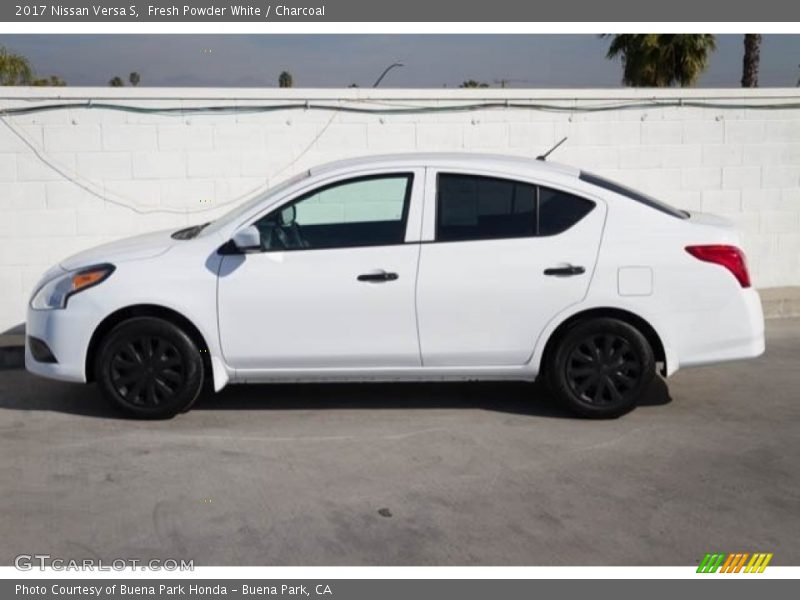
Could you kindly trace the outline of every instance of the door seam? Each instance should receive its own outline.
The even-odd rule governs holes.
[[[418,250],[416,271],[414,285],[414,305],[415,321],[420,367],[425,367],[422,350],[418,303],[418,291],[422,249],[422,235],[424,230],[425,220],[425,211],[427,202],[428,188],[428,169],[424,167],[421,179],[423,184],[422,205],[420,215],[420,222],[418,234],[418,242],[417,244]]]

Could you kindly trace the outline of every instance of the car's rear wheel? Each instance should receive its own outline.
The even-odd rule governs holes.
[[[655,362],[652,349],[644,336],[630,324],[613,318],[598,318],[577,323],[562,336],[546,359],[545,369],[546,381],[556,397],[573,412],[581,416],[591,418],[615,418],[632,410],[655,376]]]
[[[203,388],[204,370],[201,355],[195,343],[182,329],[165,320],[149,317],[136,317],[125,321],[116,326],[102,342],[97,354],[95,369],[96,377],[105,397],[129,414],[139,418],[166,418],[189,409],[199,396]]]

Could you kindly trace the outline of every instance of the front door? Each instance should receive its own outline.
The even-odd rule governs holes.
[[[420,367],[414,298],[419,243],[405,243],[411,202],[422,202],[414,195],[414,185],[419,186],[421,195],[422,177],[410,172],[374,175],[341,181],[321,187],[281,206],[255,222],[261,234],[262,252],[225,256],[220,271],[218,291],[219,324],[222,348],[226,362],[246,376],[248,372],[276,369],[329,369],[363,367]]]

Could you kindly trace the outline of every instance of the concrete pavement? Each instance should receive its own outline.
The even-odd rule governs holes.
[[[193,558],[196,565],[695,565],[707,551],[774,552],[773,564],[800,564],[800,320],[770,320],[767,354],[758,360],[679,372],[670,382],[654,385],[643,407],[616,421],[581,421],[566,416],[541,390],[525,384],[341,385],[230,387],[215,397],[201,400],[192,412],[163,423],[121,419],[104,404],[95,388],[45,381],[18,370],[0,370],[0,564],[11,564],[16,554],[46,553],[63,558]]]

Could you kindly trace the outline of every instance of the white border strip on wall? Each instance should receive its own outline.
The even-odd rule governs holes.
[[[301,100],[342,101],[440,100],[467,101],[491,100],[548,101],[600,101],[627,100],[634,101],[690,99],[695,100],[744,100],[767,101],[782,99],[800,100],[800,87],[772,88],[588,88],[489,88],[485,89],[437,88],[275,88],[240,88],[144,87],[140,88],[100,86],[94,87],[39,87],[7,86],[0,88],[0,100],[39,100],[43,101],[68,100],[84,101],[105,99],[114,100],[155,100],[195,102],[199,100],[242,100],[297,101]]]

